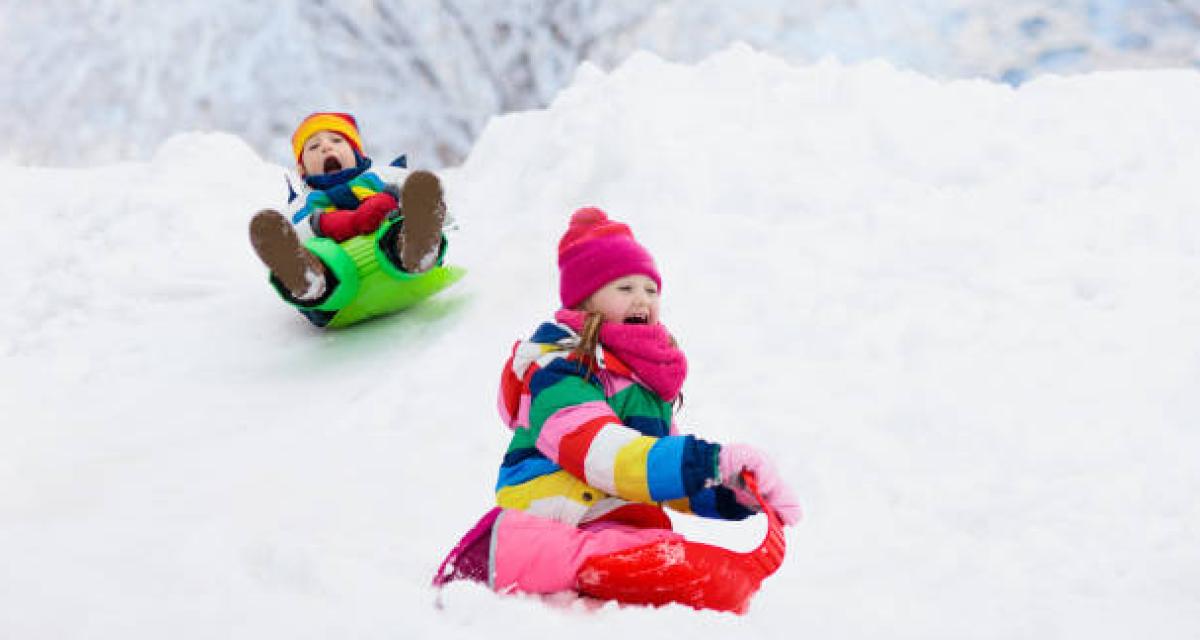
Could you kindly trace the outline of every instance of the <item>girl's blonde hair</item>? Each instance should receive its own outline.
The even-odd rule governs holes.
[[[585,317],[582,328],[579,333],[580,341],[572,351],[587,368],[587,373],[589,377],[596,372],[596,351],[599,344],[599,334],[604,318],[600,312],[585,310],[581,304],[580,310],[585,311]]]

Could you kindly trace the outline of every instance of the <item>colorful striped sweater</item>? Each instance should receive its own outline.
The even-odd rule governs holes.
[[[498,506],[523,510],[570,524],[581,524],[603,519],[626,519],[631,512],[640,524],[669,522],[660,505],[706,517],[739,520],[751,515],[726,487],[716,486],[718,445],[690,435],[680,435],[673,423],[673,407],[637,381],[635,373],[608,351],[599,347],[593,372],[571,352],[580,338],[562,323],[544,322],[528,341],[517,342],[502,374],[499,405],[502,418],[514,433],[503,461],[496,487]]]
[[[293,224],[299,224],[307,219],[314,235],[323,236],[320,227],[320,216],[324,213],[336,210],[354,210],[364,200],[383,191],[388,186],[379,175],[370,171],[363,171],[341,183],[332,185],[328,188],[310,191],[306,199],[304,206],[293,214]]]

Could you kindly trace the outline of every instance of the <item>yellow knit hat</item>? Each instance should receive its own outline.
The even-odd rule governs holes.
[[[361,140],[355,119],[350,114],[329,112],[317,112],[308,116],[299,124],[292,137],[292,144],[296,161],[300,162],[304,144],[311,136],[320,131],[327,130],[343,135],[359,156],[363,155]]]

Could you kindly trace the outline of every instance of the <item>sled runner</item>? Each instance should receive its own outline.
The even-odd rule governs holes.
[[[683,604],[694,608],[745,613],[752,597],[758,590],[762,581],[782,565],[786,549],[782,522],[760,495],[755,478],[747,473],[742,477],[768,518],[768,530],[763,542],[751,552],[741,553],[702,543],[686,541],[662,541],[625,551],[589,558],[578,573],[578,591],[585,596],[631,604],[659,606],[672,603]]]

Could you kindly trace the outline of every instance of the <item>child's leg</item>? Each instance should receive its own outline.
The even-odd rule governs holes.
[[[405,221],[402,217],[398,219],[386,221],[381,227],[377,235],[377,241],[379,253],[379,259],[384,271],[396,278],[404,279],[421,275],[425,272],[411,271],[405,267],[401,257],[402,234],[405,227]],[[431,266],[442,266],[445,254],[448,247],[448,240],[444,234],[439,234],[439,245],[436,249],[435,258]]]
[[[682,536],[672,531],[661,529],[645,529],[610,523],[594,529],[580,528],[528,514],[522,511],[507,509],[496,520],[493,530],[491,564],[493,589],[500,592],[552,593],[575,589],[577,571],[589,557],[616,552],[664,540],[680,540]]]
[[[435,266],[443,241],[442,230],[446,213],[442,188],[436,175],[427,171],[415,171],[408,176],[403,185],[400,196],[400,209],[403,219],[396,248],[400,257],[403,270],[410,273],[423,273]]]
[[[290,222],[277,211],[266,209],[255,214],[250,223],[250,238],[255,252],[287,292],[297,301],[306,302],[319,300],[326,291],[326,269],[319,259],[303,246]]]
[[[432,584],[439,587],[456,580],[465,580],[490,584],[491,571],[490,566],[491,543],[494,523],[503,510],[497,507],[491,509],[465,534],[442,562]]]

